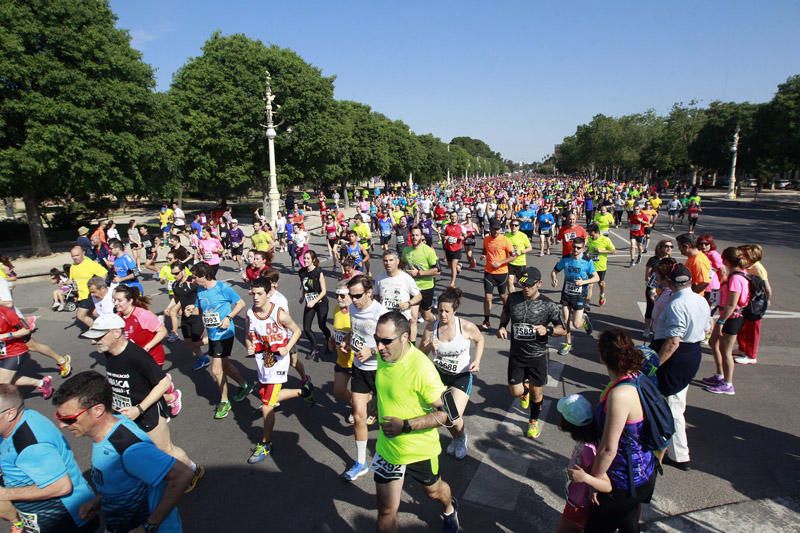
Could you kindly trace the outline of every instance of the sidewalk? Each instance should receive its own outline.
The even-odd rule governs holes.
[[[646,524],[644,531],[651,532],[686,533],[727,532],[769,533],[783,531],[800,531],[800,497],[795,496],[746,501],[693,512],[667,518]]]

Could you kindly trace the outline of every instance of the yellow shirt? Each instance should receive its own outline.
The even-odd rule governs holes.
[[[531,247],[530,241],[526,235],[519,230],[516,234],[509,232],[505,234],[506,238],[510,241],[512,246],[516,253],[520,254],[513,259],[510,263],[511,265],[520,266],[526,266],[527,263],[525,254],[522,254],[523,251]]]
[[[164,227],[171,223],[173,220],[174,211],[170,208],[167,208],[165,211],[159,212],[159,218],[161,227]]]
[[[83,300],[89,298],[88,280],[95,276],[99,276],[105,279],[108,274],[108,270],[94,261],[85,258],[80,264],[74,264],[70,266],[69,273],[69,279],[76,281],[78,292],[78,299]]]
[[[336,350],[337,354],[336,365],[342,368],[351,368],[353,363],[354,353],[349,347],[347,350],[340,350],[339,345],[349,333],[351,328],[350,317],[349,312],[344,312],[337,305],[334,309],[333,321],[334,331],[333,337],[336,345]]]
[[[650,199],[650,203],[655,210],[658,211],[663,202],[661,198],[657,197],[655,198]]]
[[[369,226],[365,223],[354,224],[353,229],[356,233],[360,241],[362,242],[371,240],[371,231]]]
[[[258,251],[267,251],[271,246],[273,238],[268,232],[261,231],[257,233],[254,233],[251,237],[251,242],[253,247]]]

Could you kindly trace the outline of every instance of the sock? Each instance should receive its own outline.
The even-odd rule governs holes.
[[[361,464],[366,464],[366,455],[367,441],[356,441],[357,455],[357,462]]]
[[[197,470],[197,465],[196,463],[192,461],[190,465],[192,472],[196,472]]]
[[[726,386],[733,386],[732,382],[726,381],[725,382]]]
[[[543,400],[536,402],[532,402],[530,408],[531,417],[530,421],[535,421],[539,419],[539,416],[541,411]]]
[[[489,323],[490,321],[490,316],[488,315],[484,315],[484,322]]]
[[[713,376],[719,380],[721,380],[725,377],[721,374],[716,374]]]

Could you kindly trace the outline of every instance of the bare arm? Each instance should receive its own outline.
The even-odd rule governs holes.
[[[0,488],[0,500],[5,501],[38,501],[61,497],[72,493],[73,486],[68,474],[64,474],[61,478],[40,489],[36,484],[26,486],[10,488]]]
[[[149,516],[147,522],[154,524],[160,524],[167,516],[177,504],[191,481],[193,474],[192,470],[184,464],[176,460],[165,478],[167,485],[157,506]]]
[[[427,355],[431,355],[430,354],[433,348],[433,323],[428,323],[424,331],[421,343],[419,349]]]

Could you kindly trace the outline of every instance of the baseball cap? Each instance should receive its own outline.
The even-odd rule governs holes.
[[[522,276],[519,278],[518,283],[522,286],[530,286],[534,285],[537,281],[541,280],[541,273],[538,268],[534,267],[527,267],[523,272]]]
[[[669,274],[669,280],[678,285],[683,285],[687,284],[691,282],[691,273],[685,265],[680,263],[676,263],[673,267]]]
[[[115,329],[125,329],[125,322],[118,314],[101,314],[94,322],[91,328],[85,331],[78,336],[88,339],[98,339],[104,336],[109,331]]]
[[[557,410],[567,422],[575,426],[581,427],[590,424],[593,419],[592,407],[588,400],[584,397],[578,394],[573,394],[561,398],[557,403]]]
[[[238,220],[236,219],[231,219],[230,223],[233,224],[238,224]]]
[[[490,225],[490,229],[493,230],[499,230],[501,227],[501,223],[500,221],[496,219],[492,219]]]

